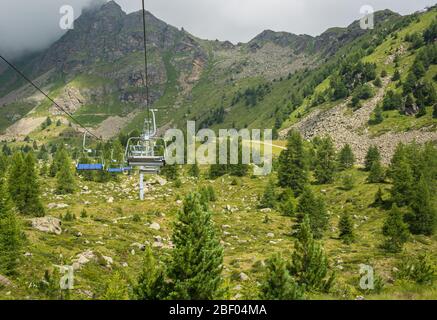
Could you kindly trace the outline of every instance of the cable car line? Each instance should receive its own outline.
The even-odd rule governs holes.
[[[30,79],[19,70],[14,64],[10,62],[0,54],[0,59],[1,59],[25,80],[30,84],[38,91],[45,96],[48,100],[52,102],[57,109],[64,113],[77,124],[82,128],[89,134],[95,138],[99,140],[101,140],[101,138],[95,135],[78,120],[69,112],[62,107],[57,103],[47,94],[41,89]]]

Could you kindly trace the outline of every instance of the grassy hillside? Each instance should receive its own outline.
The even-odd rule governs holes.
[[[67,205],[62,209],[50,209],[47,214],[54,217],[65,217],[67,212],[77,217],[71,221],[63,218],[62,235],[53,235],[34,230],[24,218],[26,242],[17,276],[13,278],[14,287],[0,288],[0,299],[43,299],[48,297],[36,286],[43,280],[45,270],[54,270],[56,265],[71,264],[78,254],[91,250],[95,257],[75,273],[75,287],[70,297],[76,299],[102,298],[107,283],[115,272],[121,272],[124,286],[135,281],[141,269],[143,254],[136,244],[151,244],[156,255],[163,257],[170,253],[170,239],[176,212],[181,206],[180,200],[186,194],[203,186],[214,186],[218,201],[211,203],[215,225],[225,251],[225,269],[224,274],[230,290],[229,297],[236,299],[248,299],[257,298],[258,290],[257,282],[262,280],[264,273],[264,260],[270,257],[273,252],[282,252],[288,258],[293,250],[294,238],[290,234],[296,219],[284,216],[277,212],[258,209],[259,199],[264,190],[267,180],[263,178],[245,178],[237,179],[225,176],[214,181],[182,177],[183,188],[172,183],[162,186],[156,184],[149,186],[145,202],[136,201],[136,177],[122,176],[118,181],[102,184],[79,181],[79,192],[72,196],[60,196],[52,193],[55,181],[51,179],[41,179],[44,204]],[[377,188],[382,188],[386,200],[391,184],[366,184],[367,174],[357,168],[349,172],[355,177],[357,184],[351,191],[343,191],[340,175],[333,184],[313,186],[314,192],[324,198],[328,207],[330,218],[329,228],[324,238],[324,244],[331,266],[337,275],[336,286],[330,295],[311,294],[308,298],[352,299],[363,294],[366,299],[435,299],[437,295],[435,287],[418,285],[395,278],[393,271],[404,255],[389,254],[379,247],[383,240],[381,228],[387,214],[385,210],[371,207]],[[376,294],[364,293],[359,290],[359,267],[362,263],[372,265],[385,284],[383,291]],[[414,256],[421,252],[428,252],[432,259],[437,259],[437,238],[414,236],[408,243],[403,254],[407,256]],[[352,212],[357,241],[351,245],[345,245],[339,240],[337,227],[340,214],[346,209]],[[159,223],[160,230],[149,229],[150,223]],[[156,244],[156,236],[162,237],[162,248]],[[242,281],[239,276],[243,271],[250,279]],[[103,256],[112,258],[114,262],[108,263]]]

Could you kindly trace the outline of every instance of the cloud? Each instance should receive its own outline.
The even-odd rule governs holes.
[[[5,0],[0,0],[0,53],[1,53],[11,58],[15,58],[27,52],[44,49],[60,37],[65,31],[60,28],[59,23],[61,18],[60,9],[63,5],[70,5],[74,10],[74,14],[76,18],[81,14],[83,8],[92,4],[93,0],[73,0],[71,4],[66,0],[40,0],[36,1],[22,0],[15,0],[11,1]]]
[[[276,0],[146,0],[147,9],[159,18],[176,27],[183,27],[196,36],[207,39],[229,40],[233,42],[247,42],[265,29],[292,32],[298,34],[307,34],[316,35],[333,26],[346,26],[360,17],[360,6],[365,5],[371,5],[377,10],[388,8],[399,13],[407,14],[434,4],[434,0]],[[97,4],[91,0],[40,0],[36,1],[22,0],[0,0],[0,52],[12,57],[20,55],[27,51],[40,50],[48,46],[65,32],[59,26],[60,15],[59,10],[62,5],[69,4],[74,8],[76,18],[82,12],[83,8]],[[141,0],[116,0],[127,13],[141,10]],[[96,0],[100,2],[107,0]]]

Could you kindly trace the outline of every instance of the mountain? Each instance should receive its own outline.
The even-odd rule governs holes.
[[[392,36],[426,14],[417,14],[403,17],[388,10],[375,13],[376,30],[361,30],[358,20],[344,28],[331,28],[317,37],[265,30],[247,43],[233,44],[229,42],[202,40],[185,31],[171,26],[147,12],[149,71],[151,103],[160,110],[158,123],[163,129],[172,126],[183,127],[187,118],[197,120],[199,127],[274,127],[284,130],[306,109],[308,102],[314,107],[315,98],[321,98],[320,90],[329,86],[331,74],[338,71],[338,65],[353,52],[376,50],[380,47],[384,47]],[[144,112],[142,18],[141,11],[127,14],[113,0],[98,8],[84,11],[75,23],[75,29],[68,32],[45,51],[16,62],[24,72],[38,82],[63,107],[71,112],[83,123],[105,138],[111,138],[119,133],[141,128]],[[30,134],[44,139],[38,129],[47,116],[62,118],[62,114],[40,95],[36,93],[13,72],[2,67],[0,71],[0,114],[4,115],[0,123],[0,129],[4,132],[3,139],[23,138]],[[435,10],[430,10],[427,16],[435,16]],[[382,52],[388,58],[394,55]],[[422,30],[427,26],[421,25]]]

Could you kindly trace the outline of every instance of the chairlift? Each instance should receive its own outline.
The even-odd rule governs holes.
[[[156,138],[155,137],[157,132],[156,125],[156,121],[155,112],[158,110],[150,110],[152,116],[152,120],[146,119],[144,123],[144,129],[142,135],[138,137],[132,137],[128,139],[125,154],[125,158],[128,166],[139,168],[140,172],[148,174],[154,174],[159,173],[160,169],[165,165],[165,151],[163,155],[158,155],[159,151]]]
[[[77,172],[78,171],[103,171],[105,167],[105,163],[104,162],[103,157],[98,157],[95,155],[97,152],[91,148],[87,148],[86,143],[87,132],[85,130],[84,134],[83,139],[83,152],[86,157],[89,158],[99,160],[95,162],[97,163],[81,163],[79,162],[76,167]]]
[[[124,166],[124,160],[122,163],[118,163],[120,162],[114,158],[114,150],[112,150],[111,153],[111,165],[108,167],[106,171],[109,173],[116,174],[122,174],[126,172],[128,172],[132,170],[132,167],[130,166]]]

